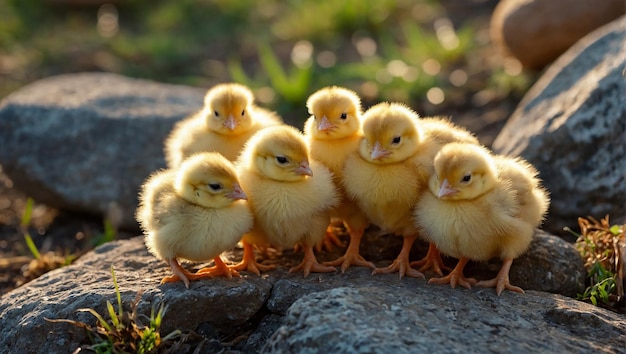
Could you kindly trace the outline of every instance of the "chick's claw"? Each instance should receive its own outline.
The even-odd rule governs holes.
[[[388,274],[398,272],[400,278],[403,278],[405,275],[409,277],[425,279],[424,274],[415,269],[411,267],[407,259],[403,259],[397,258],[392,264],[385,268],[377,268],[373,270],[372,275],[379,274]]]
[[[372,269],[376,268],[374,264],[364,259],[360,254],[356,253],[347,253],[333,261],[325,262],[322,264],[330,266],[341,266],[341,272],[344,273],[351,265],[371,268]]]
[[[290,269],[289,272],[292,273],[303,271],[304,277],[306,277],[312,272],[324,273],[325,272],[335,272],[336,268],[331,266],[327,266],[319,263],[316,258],[313,252],[313,248],[310,246],[304,246],[305,255],[303,261],[298,265]]]
[[[470,278],[464,278],[463,271],[465,266],[469,259],[465,258],[461,258],[458,263],[456,267],[446,276],[438,278],[431,278],[428,283],[437,284],[450,284],[451,288],[455,288],[457,284],[462,286],[470,290],[472,285],[476,284],[476,279]]]
[[[416,261],[410,263],[411,266],[416,266],[420,267],[419,270],[421,272],[431,269],[440,276],[443,276],[443,272],[442,269],[449,272],[453,269],[448,267],[443,263],[440,253],[435,244],[431,242],[426,256],[423,259]]]
[[[254,246],[244,240],[243,245],[244,250],[243,257],[241,262],[229,268],[236,271],[246,270],[255,274],[260,275],[261,271],[266,271],[276,268],[273,266],[269,266],[263,265],[257,262],[255,258],[254,251]]]
[[[225,276],[229,279],[232,279],[233,276],[240,277],[240,274],[234,269],[226,265],[219,257],[218,257],[214,259],[215,265],[212,267],[206,267],[199,270],[194,274],[194,277],[201,278],[205,277],[211,278],[215,276],[221,276],[221,275]]]
[[[290,273],[294,273],[298,272],[302,270],[305,278],[312,272],[323,273],[332,272],[336,272],[336,268],[331,266],[326,266],[320,263],[303,260],[298,266],[292,267],[289,271]]]
[[[505,259],[501,268],[498,274],[494,279],[483,281],[476,283],[476,286],[485,288],[492,287],[496,287],[496,293],[498,296],[506,289],[519,293],[524,293],[524,290],[522,288],[515,286],[510,283],[509,277],[509,273],[513,260],[511,259]]]

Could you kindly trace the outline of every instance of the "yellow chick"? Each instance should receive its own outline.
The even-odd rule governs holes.
[[[246,141],[255,133],[265,127],[282,124],[280,117],[275,113],[259,107],[254,104],[254,98],[250,89],[245,86],[234,83],[216,85],[208,91],[205,97],[203,109],[195,114],[177,123],[165,141],[165,156],[167,164],[170,168],[179,166],[185,158],[195,153],[205,151],[217,151],[231,161],[235,161]]]
[[[424,138],[420,147],[418,158],[420,165],[428,171],[428,176],[434,174],[433,160],[435,156],[443,146],[449,143],[458,142],[480,145],[478,139],[469,131],[451,122],[448,118],[442,117],[427,117],[420,119],[420,126],[423,132]],[[443,262],[435,244],[431,242],[426,256],[419,261],[411,262],[411,266],[420,266],[419,271],[424,271],[432,268],[438,275],[443,275],[442,269],[451,270]],[[428,181],[423,181],[423,183],[428,183]]]
[[[143,185],[139,197],[140,203],[135,215],[145,234],[145,242],[149,251],[158,258],[166,261],[171,268],[173,276],[164,277],[160,283],[172,282],[182,280],[188,289],[190,280],[219,275],[224,275],[230,278],[239,274],[224,264],[220,257],[221,253],[234,247],[252,227],[253,216],[246,202],[247,197],[240,187],[235,169],[232,163],[218,153],[212,152],[194,154],[184,161],[179,169],[171,169],[160,171],[149,177]],[[201,269],[196,273],[191,273],[179,265],[178,259],[200,262],[214,259],[215,267]]]
[[[398,103],[380,103],[368,109],[363,116],[363,137],[359,144],[358,150],[346,159],[342,183],[348,195],[355,200],[357,204],[371,222],[387,232],[403,236],[404,240],[402,250],[394,262],[387,268],[374,270],[373,274],[399,272],[399,276],[424,277],[422,273],[412,268],[409,263],[409,252],[419,233],[412,221],[412,210],[422,192],[426,188],[427,170],[418,163],[417,156],[424,139],[423,133],[419,126],[419,116],[408,107]]]
[[[416,224],[423,235],[436,244],[443,253],[459,259],[458,263],[448,276],[430,279],[430,283],[449,283],[453,288],[457,284],[469,288],[473,285],[488,287],[495,287],[498,296],[505,288],[517,292],[524,292],[521,288],[511,285],[509,279],[509,270],[514,259],[527,250],[535,229],[541,223],[549,206],[549,197],[547,191],[541,187],[535,168],[520,158],[516,159],[491,155],[487,149],[479,145],[462,143],[453,143],[443,147],[434,159],[435,174],[430,178],[429,187],[430,193],[426,193],[417,205],[414,215]],[[485,261],[499,256],[503,261],[503,266],[495,279],[478,282],[474,279],[464,277],[463,270],[468,260]]]
[[[344,255],[336,260],[324,264],[336,266],[340,265],[343,273],[351,265],[375,268],[374,264],[365,260],[360,254],[359,249],[362,236],[369,223],[368,219],[352,199],[347,196],[341,184],[344,164],[347,157],[356,151],[362,137],[361,124],[361,118],[362,112],[360,99],[355,92],[341,87],[334,86],[323,88],[317,91],[308,98],[307,105],[311,117],[306,121],[304,130],[310,149],[312,158],[320,162],[334,174],[334,180],[341,203],[331,212],[331,218],[339,220],[343,222],[350,236],[350,243]],[[326,234],[332,235],[331,231]]]
[[[312,247],[323,238],[330,221],[330,211],[337,203],[337,195],[332,179],[332,173],[321,164],[309,158],[309,152],[304,136],[295,128],[284,125],[264,129],[253,136],[246,145],[236,165],[240,176],[240,181],[249,198],[248,202],[254,215],[254,225],[251,231],[244,236],[244,257],[241,263],[235,266],[237,270],[245,269],[260,274],[259,269],[264,270],[269,268],[256,263],[252,245],[262,246],[267,244],[282,247],[292,247],[298,243],[304,246],[304,258],[301,264],[292,268],[289,272],[303,271],[305,278],[311,272],[328,272],[335,271],[335,267],[325,266],[318,262]]]

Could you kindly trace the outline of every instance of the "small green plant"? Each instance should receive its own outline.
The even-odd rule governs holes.
[[[601,303],[605,305],[611,305],[621,300],[624,296],[623,281],[623,261],[622,256],[625,244],[623,224],[610,226],[608,215],[599,221],[591,217],[589,219],[579,218],[578,221],[581,231],[580,235],[568,228],[564,228],[577,237],[576,246],[584,260],[588,275],[589,285],[582,294],[578,294],[578,299],[590,302],[595,305]]]
[[[28,230],[31,221],[32,215],[33,206],[34,202],[32,198],[27,198],[27,199],[24,211],[22,215],[20,226],[22,232],[27,246],[30,251],[35,259],[41,259],[41,255],[34,242]]]
[[[32,217],[34,202],[31,197],[27,198],[25,207],[21,218],[20,227],[22,233],[27,247],[34,258],[23,270],[24,283],[36,278],[47,272],[70,264],[76,259],[76,255],[67,252],[63,257],[54,252],[47,252],[43,254],[39,251],[28,230]]]
[[[181,335],[181,330],[176,330],[162,338],[159,331],[167,307],[162,303],[156,312],[153,305],[147,326],[142,325],[138,318],[137,307],[142,294],[138,293],[131,305],[131,312],[124,312],[121,297],[113,266],[110,267],[117,299],[117,311],[111,302],[106,302],[109,319],[108,321],[94,309],[88,308],[76,310],[80,312],[87,312],[93,315],[97,320],[95,328],[82,322],[64,319],[46,319],[47,321],[57,323],[69,323],[86,330],[92,343],[87,349],[100,353],[154,353],[160,345]]]

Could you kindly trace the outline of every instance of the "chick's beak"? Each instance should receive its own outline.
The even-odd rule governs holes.
[[[336,127],[335,125],[330,122],[326,116],[325,114],[322,118],[322,119],[318,126],[318,130],[323,132],[326,131],[330,130]]]
[[[226,195],[226,196],[235,200],[241,199],[246,200],[247,200],[247,196],[246,195],[243,191],[239,185],[240,184],[235,183],[233,186],[233,191],[227,194]]]
[[[440,187],[440,189],[437,196],[441,199],[442,198],[454,195],[458,192],[458,190],[453,188],[447,179],[444,179]]]
[[[392,152],[389,151],[384,149],[379,142],[376,142],[371,152],[371,158],[372,160],[376,160],[387,156]]]
[[[302,161],[299,165],[298,168],[295,169],[294,172],[301,175],[313,176],[313,173],[309,165],[308,161],[304,160],[306,161]]]
[[[228,129],[233,130],[238,126],[237,122],[234,117],[231,113],[224,123],[224,127],[225,125]]]

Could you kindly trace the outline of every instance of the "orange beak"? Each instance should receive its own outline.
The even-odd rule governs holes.
[[[322,119],[318,126],[318,130],[323,132],[326,131],[330,130],[336,127],[335,125],[331,123],[325,115],[322,118]]]
[[[231,199],[236,200],[242,199],[243,200],[247,200],[247,196],[246,195],[241,188],[239,184],[235,183],[233,186],[233,191],[225,195],[229,198],[233,198]]]
[[[314,176],[313,175],[313,173],[309,165],[308,161],[304,160],[306,161],[302,161],[298,167],[298,168],[295,169],[294,172],[300,175]]]
[[[371,152],[371,159],[374,160],[380,159],[385,157],[391,154],[391,152],[382,148],[381,144],[377,141]]]
[[[233,130],[238,126],[237,122],[234,117],[231,113],[224,123],[224,127],[225,125],[228,129]]]
[[[441,199],[442,198],[448,197],[458,193],[458,190],[453,188],[447,179],[444,179],[444,180],[441,185],[437,197]]]

